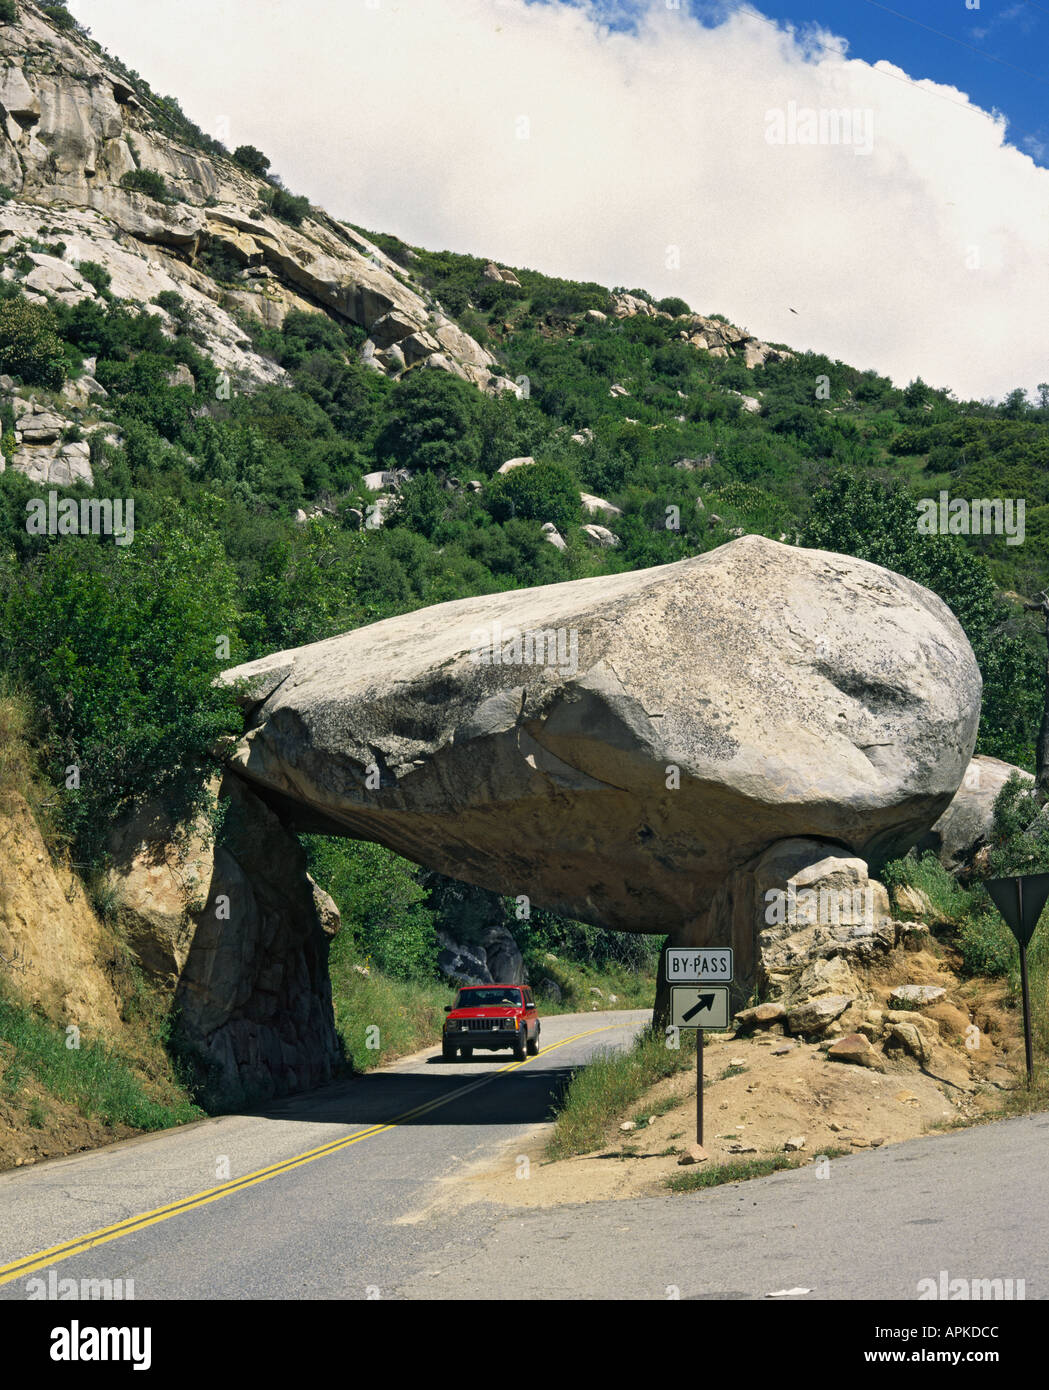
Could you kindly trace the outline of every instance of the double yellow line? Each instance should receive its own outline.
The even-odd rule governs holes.
[[[489,1084],[499,1076],[520,1069],[534,1058],[510,1063],[443,1097],[427,1102],[392,1119],[356,1133],[171,1204],[134,1216],[86,1235],[25,1257],[0,1267],[0,1286],[38,1270],[252,1187],[280,1175],[338,1152],[354,1144],[392,1130],[407,1122],[454,1102],[482,1086]],[[581,1032],[542,1049],[540,1057],[589,1035],[629,1025],[614,1024]]]

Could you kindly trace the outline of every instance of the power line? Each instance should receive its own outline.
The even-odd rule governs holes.
[[[864,2],[897,18],[913,24],[922,29],[957,45],[987,60],[1011,69],[1044,84],[1046,79],[1038,75],[976,47],[914,19],[883,4],[878,0],[864,0]]]

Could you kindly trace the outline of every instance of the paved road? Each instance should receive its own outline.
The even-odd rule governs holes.
[[[626,1045],[647,1014],[605,1013],[548,1018],[540,1057],[516,1065],[493,1053],[450,1066],[424,1056],[272,1106],[262,1114],[227,1117],[0,1177],[0,1298],[26,1298],[29,1278],[134,1279],[135,1298],[539,1298],[760,1299],[780,1289],[805,1289],[796,1299],[917,1299],[922,1279],[1013,1280],[1029,1300],[1049,1297],[1049,1116],[1037,1115],[919,1139],[742,1184],[697,1193],[518,1213],[484,1204],[406,1224],[397,1219],[427,1207],[441,1180],[535,1130],[548,1116],[551,1095],[597,1047]]]
[[[932,1292],[922,1280],[967,1281],[992,1279],[1012,1280],[1012,1294],[1029,1300],[1049,1298],[1049,1116],[1041,1114],[918,1139],[755,1180],[694,1193],[503,1215],[468,1249],[449,1247],[443,1260],[398,1285],[397,1296],[414,1299],[442,1297],[449,1287],[465,1298],[499,1298],[522,1286],[532,1298],[760,1300],[777,1291],[803,1289],[798,1299],[913,1300]],[[963,1297],[960,1285],[950,1295]]]
[[[396,1224],[398,1217],[418,1209],[439,1180],[548,1122],[552,1097],[596,1049],[626,1046],[650,1014],[644,1011],[550,1016],[543,1020],[540,1056],[515,1064],[508,1053],[475,1053],[471,1062],[443,1063],[434,1052],[270,1106],[263,1113],[225,1117],[0,1176],[0,1298],[26,1298],[33,1278],[134,1280],[135,1299],[342,1298],[385,1296],[457,1233],[438,1223]],[[478,1237],[496,1218],[491,1211],[487,1225],[470,1225]]]

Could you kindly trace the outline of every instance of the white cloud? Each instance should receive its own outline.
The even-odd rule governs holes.
[[[1005,118],[979,110],[958,90],[848,58],[843,41],[790,33],[742,13],[709,28],[656,0],[637,34],[608,33],[584,7],[529,5],[522,0],[309,0],[188,0],[146,7],[138,0],[72,0],[71,7],[101,41],[213,132],[227,116],[233,141],[261,146],[291,186],[348,220],[433,248],[468,251],[566,276],[680,295],[702,312],[720,311],[757,334],[885,372],[901,383],[917,375],[967,396],[996,395],[1049,378],[1045,326],[1049,316],[1049,173],[1006,141]],[[791,111],[796,132],[806,107],[873,113],[873,145],[866,155],[847,145],[769,144],[770,110]]]

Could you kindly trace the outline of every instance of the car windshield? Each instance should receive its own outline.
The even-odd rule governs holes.
[[[477,988],[460,991],[456,1005],[457,1009],[489,1007],[519,1007],[522,1003],[520,990],[500,988]]]

